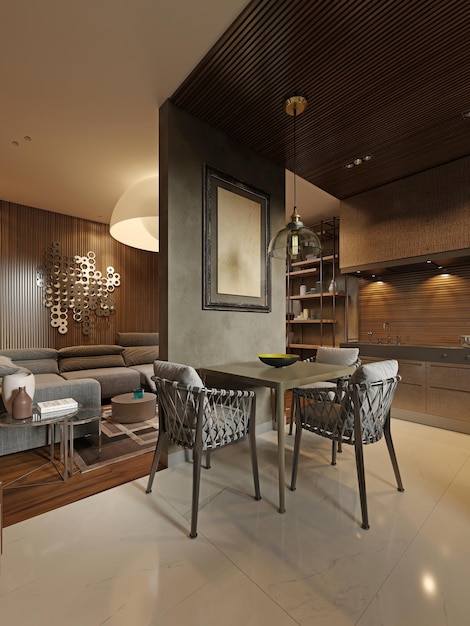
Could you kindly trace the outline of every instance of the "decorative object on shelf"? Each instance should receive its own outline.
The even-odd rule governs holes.
[[[316,284],[316,289],[318,293],[322,293],[323,291],[323,285],[321,281],[317,281]]]
[[[11,413],[13,418],[19,420],[23,420],[32,417],[32,399],[26,391],[26,388],[22,385],[14,395],[12,403],[12,409]]]
[[[306,260],[307,255],[311,258],[319,255],[322,249],[319,237],[310,229],[305,227],[297,211],[296,202],[296,119],[305,109],[307,105],[307,100],[303,96],[295,95],[286,100],[284,107],[286,113],[294,117],[294,157],[293,162],[294,188],[294,208],[291,217],[291,221],[272,238],[269,244],[268,251],[269,256],[276,258],[296,260]]]
[[[328,289],[329,293],[336,293],[337,291],[337,285],[335,280],[333,278],[330,282]]]
[[[306,295],[307,291],[307,288],[305,284],[301,284],[299,290],[300,295],[302,296]]]
[[[139,249],[158,253],[159,247],[159,219],[158,214],[159,202],[158,193],[159,185],[158,174],[143,179],[131,186],[118,200],[113,211],[110,223],[110,233],[113,238],[126,245]]]
[[[24,369],[20,369],[16,373],[4,376],[2,382],[2,397],[4,405],[7,411],[7,413],[12,414],[12,409],[13,401],[20,388],[24,387],[26,392],[30,399],[34,399],[35,387],[35,379],[34,374]]]
[[[90,250],[85,257],[77,255],[73,257],[62,256],[61,242],[53,242],[44,252],[44,266],[37,269],[36,284],[43,289],[43,305],[50,309],[50,325],[56,328],[60,334],[66,334],[68,330],[68,316],[70,311],[73,316],[73,320],[81,324],[83,335],[89,335],[92,328],[98,319],[106,319],[115,311],[116,305],[115,299],[111,295],[115,288],[120,286],[120,274],[115,271],[114,267],[108,265],[105,276],[101,271],[96,270],[96,253]]]
[[[267,365],[272,366],[278,368],[287,366],[292,364],[296,362],[301,356],[294,354],[259,354],[258,357],[261,361]]]

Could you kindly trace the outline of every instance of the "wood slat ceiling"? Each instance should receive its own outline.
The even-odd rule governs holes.
[[[293,118],[284,114],[283,105],[287,97],[299,93],[308,99],[308,109],[297,119],[297,174],[338,198],[342,199],[470,154],[470,120],[463,119],[462,112],[470,108],[470,66],[468,48],[470,37],[470,3],[460,0],[253,0],[170,99],[173,103],[282,166],[293,170]],[[348,171],[344,164],[370,153],[374,159]]]

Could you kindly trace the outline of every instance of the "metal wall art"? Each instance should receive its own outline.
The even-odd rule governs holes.
[[[107,318],[116,308],[116,303],[112,294],[116,287],[120,287],[120,274],[115,272],[114,267],[108,266],[105,274],[96,269],[96,253],[90,250],[86,256],[75,255],[74,257],[62,256],[61,242],[52,242],[50,246],[45,249],[43,266],[37,268],[37,286],[43,289],[43,305],[50,309],[51,326],[57,328],[59,333],[64,334],[68,332],[69,313],[73,316],[73,320],[81,325],[83,335],[88,335],[98,319]]]

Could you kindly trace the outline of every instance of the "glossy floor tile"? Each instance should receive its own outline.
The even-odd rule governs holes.
[[[303,439],[296,492],[286,491],[286,514],[277,513],[276,433],[270,432],[258,436],[262,501],[254,501],[248,446],[243,443],[214,453],[211,470],[202,470],[198,539],[188,539],[192,465],[188,463],[157,473],[152,494],[145,494],[146,479],[135,481],[5,529],[0,584],[0,621],[2,625],[133,626],[227,625],[404,626],[461,626],[467,624],[470,604],[467,587],[470,552],[470,436],[401,421],[393,420],[393,434],[405,492],[398,492],[384,441],[367,447],[365,453],[370,529],[366,531],[360,527],[360,509],[353,449],[346,446],[335,467],[329,464],[330,442],[306,433]],[[289,479],[293,438],[286,436],[286,466]]]

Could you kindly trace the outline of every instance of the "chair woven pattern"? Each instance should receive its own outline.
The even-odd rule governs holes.
[[[170,442],[188,449],[193,449],[195,445],[199,422],[201,427],[202,435],[202,450],[211,450],[236,441],[247,435],[249,431],[250,420],[254,406],[255,396],[254,391],[236,390],[228,390],[187,386],[176,382],[155,378],[160,416],[164,421],[163,427],[167,433]]]
[[[342,389],[320,388],[299,388],[294,390],[297,414],[300,418],[301,427],[324,437],[352,445],[355,443],[355,414],[357,410],[361,429],[361,438],[364,445],[379,441],[383,436],[385,423],[400,376],[372,383],[351,384]]]

